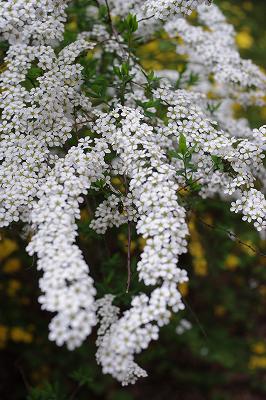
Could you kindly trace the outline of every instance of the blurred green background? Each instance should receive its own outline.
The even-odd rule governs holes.
[[[149,372],[149,377],[130,387],[122,388],[111,378],[103,375],[95,360],[95,334],[78,350],[70,352],[48,341],[48,326],[50,315],[41,311],[37,300],[39,293],[35,258],[29,258],[24,250],[25,244],[13,229],[1,231],[0,252],[0,299],[1,303],[0,326],[0,400],[95,400],[99,399],[114,400],[161,400],[166,398],[176,400],[266,400],[266,257],[259,253],[266,253],[266,245],[249,225],[228,211],[229,207],[215,200],[199,203],[200,218],[190,220],[189,225],[191,236],[189,244],[189,254],[182,259],[182,264],[189,270],[190,282],[180,287],[186,304],[186,310],[173,318],[170,325],[162,329],[160,340],[151,344],[148,350],[138,357],[138,361]],[[104,292],[107,288],[116,289],[125,287],[126,233],[123,229],[111,231],[105,239],[91,233],[87,226],[89,217],[84,209],[80,226],[81,237],[80,242],[92,271],[100,271],[99,276],[92,272],[99,283],[98,292]],[[266,70],[266,29],[265,22],[266,6],[264,0],[246,1],[217,1],[237,30],[237,42],[243,57],[250,58]],[[148,67],[162,68],[172,62],[172,55],[157,42],[144,49],[143,61]],[[260,109],[250,108],[246,113],[253,127],[266,123],[266,107]],[[143,245],[142,241],[134,236],[131,245],[132,260],[135,264]],[[191,323],[191,328],[182,333],[180,329],[180,322],[183,318]],[[70,12],[67,30],[75,31],[75,19]],[[239,239],[233,241],[228,237],[227,230],[234,231]],[[118,284],[109,272],[114,270],[120,278]],[[131,287],[137,287],[137,279],[135,275]],[[121,301],[127,304],[129,300],[125,294]],[[93,257],[89,252],[93,246]],[[175,330],[179,326],[179,335]]]

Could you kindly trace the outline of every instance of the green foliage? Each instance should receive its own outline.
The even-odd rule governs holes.
[[[33,64],[30,69],[29,69],[24,82],[24,86],[28,91],[38,86],[39,85],[38,80],[37,78],[41,77],[43,73],[43,70],[37,66]]]
[[[63,393],[62,387],[60,387],[57,383],[53,385],[47,382],[48,383],[45,383],[43,387],[39,388],[35,388],[31,389],[29,395],[27,396],[27,400],[66,400],[67,396]]]
[[[124,25],[124,29],[128,31],[129,34],[131,34],[137,31],[138,27],[138,23],[137,18],[135,15],[129,14],[126,18],[123,23]]]

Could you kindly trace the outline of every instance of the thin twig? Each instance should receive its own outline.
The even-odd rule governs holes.
[[[84,196],[87,210],[89,214],[89,216],[92,216],[93,214],[93,212],[89,203],[87,196]]]
[[[15,366],[18,370],[22,378],[24,384],[27,390],[29,391],[31,390],[31,386],[28,381],[26,377],[23,369],[19,363],[19,360],[16,360],[14,364]]]
[[[108,18],[113,35],[114,33],[115,35],[115,30],[113,25],[110,9],[109,4],[107,0],[105,0],[105,4],[107,9]]]
[[[77,120],[76,108],[74,105],[74,123],[75,133],[77,141],[78,143],[79,141],[79,137],[78,133]]]
[[[32,262],[30,267],[27,268],[32,269],[34,267],[36,260],[36,256],[34,253],[32,257]]]
[[[77,126],[81,126],[88,123],[95,122],[91,120],[86,120],[84,121],[83,121],[79,123],[77,123]]]
[[[142,22],[146,20],[149,20],[155,17],[155,15],[151,15],[151,16],[143,18],[137,21],[138,23]]]
[[[189,191],[189,189],[191,186],[192,185],[196,183],[201,179],[204,177],[200,177],[190,183],[184,186],[180,187],[177,191],[177,193],[178,193],[183,190],[188,191]]]
[[[131,279],[131,225],[129,220],[128,222],[128,230],[127,247],[127,282],[126,293],[128,293],[130,289]]]
[[[208,340],[208,336],[204,328],[199,320],[199,319],[194,311],[187,301],[186,301],[183,296],[182,298],[182,302],[183,301],[185,305],[189,310],[196,322],[199,327],[199,328],[206,340]]]
[[[72,393],[69,398],[69,400],[71,400],[75,399],[78,393],[82,387],[83,386],[82,384],[78,384],[74,391]]]
[[[247,243],[243,242],[238,236],[229,230],[224,228],[207,223],[198,217],[196,213],[194,212],[196,215],[200,223],[211,229],[218,230],[225,233],[232,239],[232,238],[239,244],[249,249],[255,254],[261,257],[266,257],[266,254],[263,253],[259,250],[252,246]]]
[[[128,293],[130,289],[131,279],[131,224],[129,220],[127,225],[128,229],[127,242],[127,280],[126,293]],[[128,193],[128,188],[127,179],[125,175],[124,176],[124,180],[126,192],[127,195]]]

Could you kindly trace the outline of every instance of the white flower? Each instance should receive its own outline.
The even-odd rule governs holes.
[[[63,37],[68,0],[0,0],[0,35],[9,45],[0,79],[0,227],[20,221],[25,224],[23,231],[32,234],[27,250],[38,257],[37,268],[43,273],[39,283],[41,308],[55,314],[49,325],[49,338],[60,346],[64,344],[71,350],[81,345],[98,322],[97,359],[104,373],[109,373],[125,386],[148,374],[134,362],[135,355],[147,348],[152,340],[158,340],[160,327],[169,323],[172,314],[184,308],[177,284],[188,281],[187,273],[179,264],[179,257],[187,251],[186,203],[181,193],[191,181],[201,184],[199,195],[204,199],[216,195],[231,201],[231,212],[242,212],[242,220],[252,222],[263,237],[266,231],[266,171],[263,162],[266,140],[266,126],[252,130],[245,119],[236,120],[231,109],[233,102],[262,105],[266,84],[265,75],[249,61],[242,60],[234,44],[234,31],[216,6],[206,7],[203,0],[109,0],[110,14],[114,21],[133,12],[139,22],[138,36],[144,41],[158,30],[166,32],[170,38],[182,37],[183,46],[178,45],[177,52],[188,56],[187,70],[183,75],[167,70],[154,90],[146,90],[146,74],[137,59],[128,53],[128,43],[105,21],[98,19],[97,8],[88,6],[89,30],[80,32],[76,40],[62,49],[57,46]],[[100,191],[102,186],[109,193],[97,207],[90,225],[97,233],[104,234],[108,228],[128,223],[134,224],[138,235],[146,241],[137,266],[138,277],[147,287],[154,286],[148,295],[140,293],[133,296],[130,307],[122,313],[118,307],[113,305],[114,296],[106,294],[103,298],[95,300],[97,294],[85,260],[76,242],[78,233],[76,220],[80,217],[80,205],[91,189]],[[83,68],[77,61],[78,56],[95,47],[89,40],[95,41],[96,75],[103,56],[109,53],[111,62],[108,66],[108,100],[96,107],[90,102],[90,80],[83,82]],[[127,59],[133,79],[129,82],[131,92],[121,97],[121,82],[111,71]],[[197,9],[199,25],[191,25],[183,18]],[[124,193],[111,184],[114,176],[124,180]],[[191,327],[189,321],[182,320],[176,331],[180,334]],[[199,81],[190,89],[187,84],[193,73]],[[206,96],[212,89],[218,100],[211,100]],[[180,140],[185,141],[185,150],[179,151]],[[184,165],[184,151],[189,159],[188,165]],[[209,78],[210,74],[214,77],[215,86]]]

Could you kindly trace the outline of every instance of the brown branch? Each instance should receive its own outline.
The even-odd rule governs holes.
[[[31,390],[31,386],[28,381],[26,377],[25,373],[21,365],[20,364],[20,360],[16,360],[14,364],[15,368],[17,368],[17,369],[19,372],[22,378],[24,384],[27,390],[29,391]]]
[[[83,386],[83,384],[79,383],[72,393],[69,398],[69,400],[71,400],[75,399],[78,393]]]
[[[131,279],[131,225],[129,220],[128,222],[128,229],[127,246],[127,282],[126,293],[128,293],[130,289]]]
[[[200,177],[190,183],[184,186],[180,187],[177,191],[177,193],[178,193],[183,190],[188,191],[189,191],[190,186],[196,183],[201,179],[204,177]]]
[[[127,280],[126,293],[128,293],[130,289],[131,279],[131,225],[129,219],[127,225],[128,229],[127,240]],[[128,194],[128,188],[127,179],[125,175],[124,174],[124,179],[126,194]]]
[[[146,20],[149,20],[155,17],[155,15],[151,15],[151,16],[143,18],[137,21],[138,23],[142,22]]]
[[[207,342],[209,338],[204,328],[196,314],[190,305],[185,299],[183,295],[182,299],[182,303],[183,301],[186,307],[190,312],[195,320],[201,332],[206,340]]]
[[[110,9],[109,5],[108,0],[105,0],[105,4],[107,9],[108,18],[112,32],[115,33],[115,31],[112,20]]]
[[[218,230],[227,234],[230,238],[235,240],[238,244],[247,248],[252,251],[252,252],[258,256],[262,257],[266,257],[266,254],[262,253],[261,251],[250,245],[244,242],[235,234],[229,230],[224,228],[207,223],[198,217],[198,216],[195,212],[191,210],[196,216],[199,222],[203,225],[211,229]]]
[[[74,105],[74,123],[75,133],[77,141],[78,143],[79,141],[78,129],[77,124],[77,117],[76,108]]]

